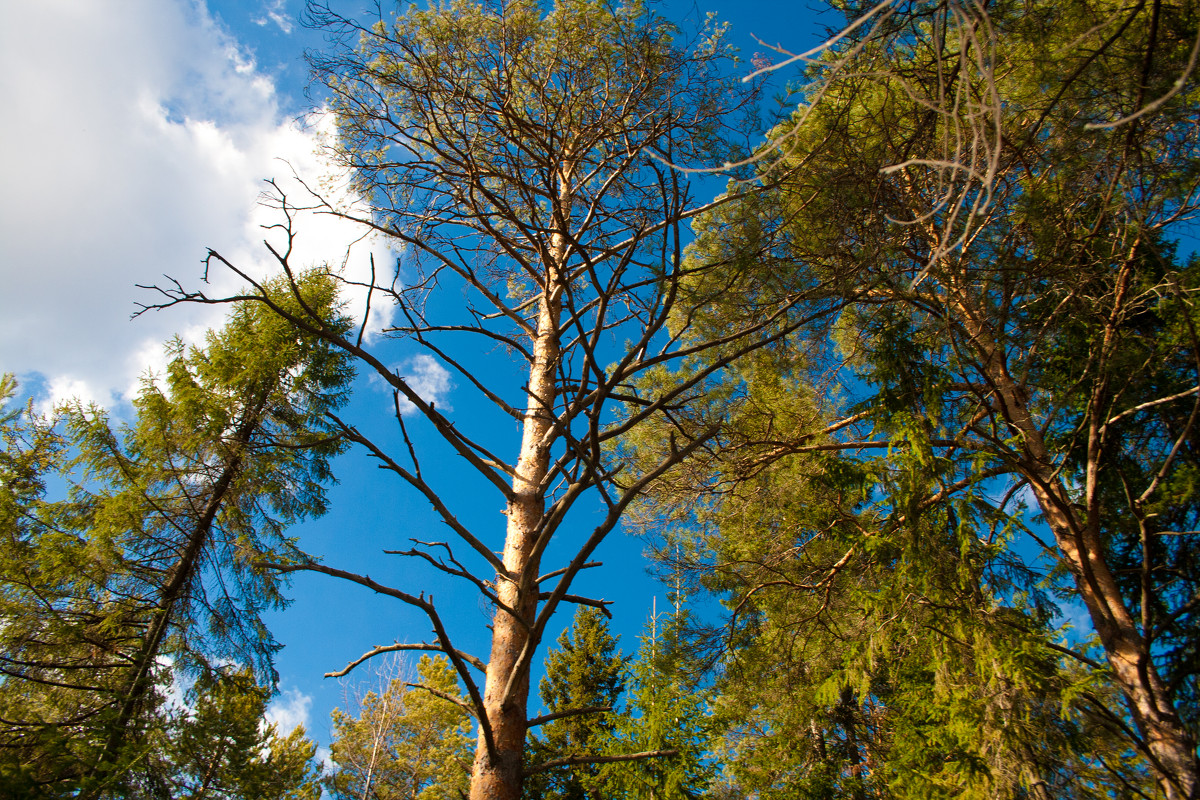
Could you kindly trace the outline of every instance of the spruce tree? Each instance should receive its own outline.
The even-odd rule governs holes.
[[[325,510],[324,487],[331,479],[328,461],[343,445],[327,430],[326,414],[342,402],[351,373],[345,358],[313,337],[297,333],[256,302],[235,306],[226,325],[198,348],[169,343],[166,375],[147,377],[134,404],[136,420],[117,427],[102,409],[71,405],[58,411],[56,432],[66,444],[51,467],[68,489],[66,498],[41,499],[33,473],[15,499],[19,523],[0,543],[0,597],[6,622],[0,634],[6,661],[0,689],[0,746],[36,771],[33,780],[50,792],[79,790],[85,798],[129,790],[162,728],[161,687],[171,679],[165,666],[200,675],[222,661],[235,660],[253,667],[259,683],[273,688],[272,656],[276,647],[260,617],[265,609],[283,606],[282,583],[261,561],[296,561],[303,557],[283,531],[289,523]],[[315,271],[261,287],[264,297],[343,330],[348,326],[338,307],[336,286],[327,273]]]
[[[618,756],[627,753],[658,753],[657,757],[604,764],[600,779],[607,790],[603,797],[619,797],[628,800],[686,800],[708,794],[715,777],[714,746],[716,742],[711,706],[712,692],[706,687],[699,685],[686,674],[681,632],[688,615],[678,590],[673,598],[677,604],[675,614],[668,619],[653,615],[629,671],[629,687],[624,710],[616,719],[614,728],[600,747],[607,755]]]
[[[264,720],[269,691],[256,684],[252,671],[244,668],[203,674],[189,692],[190,706],[169,724],[161,751],[162,766],[172,797],[219,800],[316,800],[320,797],[319,772],[314,763],[316,744],[308,739],[302,725],[285,735]]]
[[[541,726],[541,736],[531,732],[528,760],[531,766],[553,758],[597,755],[615,730],[616,707],[625,688],[626,668],[615,638],[609,632],[606,619],[599,609],[584,607],[576,611],[571,627],[563,632],[545,660],[546,674],[539,685],[540,696],[550,716],[572,712],[581,712],[553,719]],[[534,775],[526,781],[524,796],[528,798],[544,797],[559,800],[589,800],[603,795],[597,777],[602,769],[598,764],[561,767]]]

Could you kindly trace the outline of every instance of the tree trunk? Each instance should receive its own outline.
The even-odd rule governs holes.
[[[530,660],[537,643],[530,634],[538,609],[538,537],[545,510],[545,478],[549,469],[551,453],[549,433],[556,422],[557,377],[560,341],[561,282],[569,241],[562,231],[570,220],[572,168],[565,166],[561,171],[555,225],[547,261],[527,387],[527,407],[523,421],[522,440],[513,483],[513,496],[507,507],[507,526],[503,562],[509,575],[497,575],[496,595],[503,607],[497,608],[493,617],[491,654],[489,658],[483,700],[495,750],[491,753],[481,724],[470,790],[470,800],[519,800],[522,791]]]
[[[994,391],[995,412],[1021,436],[1020,472],[1027,478],[1054,537],[1059,553],[1070,569],[1138,731],[1142,734],[1166,800],[1195,800],[1200,782],[1200,771],[1195,742],[1182,723],[1151,656],[1149,643],[1132,615],[1106,560],[1095,482],[1101,459],[1099,436],[1106,404],[1096,395],[1091,406],[1092,423],[1089,441],[1085,510],[1078,512],[1046,445],[1042,431],[1029,410],[1025,389],[1012,377],[1002,349],[996,344],[980,314],[959,294],[956,304],[980,359],[979,368]]]
[[[1096,514],[1088,512],[1086,521],[1079,519],[1064,486],[1053,476],[1053,467],[1045,458],[1042,442],[1023,429],[1031,462],[1031,475],[1034,493],[1054,535],[1058,550],[1069,566],[1117,681],[1124,693],[1129,709],[1151,755],[1166,800],[1190,800],[1195,797],[1200,773],[1195,744],[1174,708],[1165,684],[1151,658],[1149,645],[1128,608],[1105,560],[1103,542]]]

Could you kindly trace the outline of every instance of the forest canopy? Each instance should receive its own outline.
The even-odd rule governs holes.
[[[1200,313],[1200,271],[1190,233],[1200,189],[1200,7],[1186,0],[833,4],[831,38],[806,54],[778,48],[743,63],[714,23],[691,35],[645,2],[457,0],[404,6],[368,22],[312,2],[306,18],[330,39],[309,61],[333,131],[324,146],[353,196],[307,175],[300,196],[272,185],[268,277],[214,245],[204,270],[231,272],[245,288],[227,295],[184,275],[141,299],[146,311],[200,303],[229,309],[226,324],[197,346],[168,342],[165,373],[146,377],[127,422],[78,401],[38,414],[5,377],[0,425],[0,783],[27,797],[100,797],[651,798],[1200,798],[1200,571]],[[335,711],[328,772],[321,776],[303,729],[286,736],[263,721],[277,647],[263,614],[286,605],[288,577],[301,573],[344,583],[419,614],[424,623],[327,674],[354,680],[389,659],[417,653]],[[287,528],[326,511],[328,489],[345,458],[378,466],[377,498],[403,491],[430,509],[438,529],[348,532],[435,579],[392,581],[354,569],[341,552],[309,553]],[[675,602],[628,657],[607,628],[612,602],[583,592],[579,575],[645,568],[595,560],[606,538],[639,533]],[[396,263],[362,272],[294,262],[303,211],[337,217],[388,243]],[[466,400],[440,404],[394,364],[401,346],[449,370]],[[447,584],[465,587],[484,614],[485,651],[449,608]],[[349,397],[356,373],[393,394],[388,418]],[[770,91],[781,92],[783,115],[764,127]]]

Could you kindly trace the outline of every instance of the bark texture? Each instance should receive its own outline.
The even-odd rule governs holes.
[[[1200,769],[1195,742],[1176,711],[1166,684],[1152,659],[1150,644],[1125,600],[1106,558],[1098,486],[1105,410],[1108,406],[1103,380],[1095,387],[1090,407],[1086,465],[1082,509],[1073,500],[1050,453],[1041,427],[1029,409],[1029,390],[1015,378],[982,313],[961,290],[951,295],[978,359],[978,368],[994,392],[994,412],[1020,436],[1019,471],[1029,482],[1054,537],[1059,554],[1070,569],[1075,586],[1088,611],[1116,680],[1124,692],[1131,716],[1145,744],[1167,800],[1193,800],[1200,785]],[[1112,330],[1100,343],[1101,354],[1111,338]]]
[[[496,593],[499,603],[493,618],[493,635],[483,699],[492,737],[491,748],[482,725],[472,776],[470,800],[518,800],[521,796],[525,742],[528,721],[529,667],[532,651],[540,644],[532,634],[538,610],[540,553],[539,540],[545,514],[546,478],[551,462],[551,445],[555,440],[558,362],[560,355],[561,283],[568,252],[568,235],[562,231],[570,219],[572,169],[565,165],[560,171],[560,185],[554,216],[559,226],[547,255],[527,390],[527,402],[512,497],[507,508],[507,526],[503,561],[507,574],[497,575]]]

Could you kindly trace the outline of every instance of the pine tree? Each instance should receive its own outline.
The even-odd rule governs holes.
[[[561,603],[596,605],[601,601],[573,594],[570,587],[648,479],[631,483],[609,468],[614,443],[646,418],[671,413],[716,369],[778,334],[772,314],[681,347],[690,314],[681,306],[683,225],[698,212],[688,180],[668,163],[719,165],[735,158],[738,116],[750,93],[723,71],[729,55],[718,27],[707,28],[690,41],[646,3],[590,0],[455,0],[404,5],[396,14],[368,25],[339,15],[323,2],[310,5],[311,21],[326,28],[334,48],[311,59],[339,133],[328,149],[364,202],[350,206],[316,191],[303,201],[380,234],[398,254],[395,273],[373,276],[367,298],[394,305],[396,324],[386,336],[454,371],[461,390],[475,396],[466,415],[423,397],[416,384],[391,368],[394,346],[325,328],[286,311],[280,315],[299,330],[316,332],[366,366],[395,393],[400,440],[389,443],[368,433],[375,425],[344,423],[343,433],[429,504],[451,533],[449,542],[419,541],[405,553],[473,586],[490,610],[489,652],[470,654],[429,593],[382,582],[325,562],[281,566],[346,579],[418,609],[430,621],[431,638],[404,647],[442,652],[455,667],[480,726],[471,786],[473,800],[519,800],[523,778],[532,667]],[[635,378],[709,351],[717,362],[652,395],[629,395]],[[671,438],[657,473],[687,458],[707,436]],[[506,515],[493,526],[473,519],[481,492],[494,492]],[[234,301],[173,285],[162,303]],[[280,235],[295,236],[292,198],[280,197]],[[424,468],[434,460],[462,464],[465,475]],[[208,264],[249,273],[214,250]],[[591,503],[602,503],[603,514],[575,524]],[[273,251],[285,273],[289,248],[282,242]],[[409,436],[416,424],[431,435]],[[780,303],[800,303],[799,292]]]

